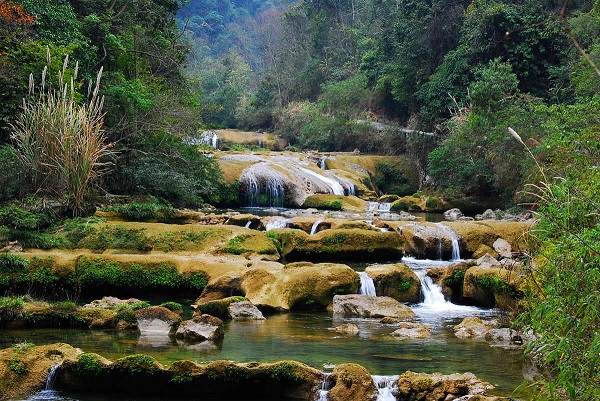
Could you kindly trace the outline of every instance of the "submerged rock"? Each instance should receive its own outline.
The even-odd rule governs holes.
[[[358,335],[359,333],[359,329],[357,325],[352,323],[348,323],[331,329],[337,332],[345,334],[354,335]]]
[[[157,306],[157,307],[144,308],[135,312],[138,328],[142,335],[160,335],[167,336],[175,332],[182,319],[180,315],[166,308]]]
[[[398,329],[391,333],[391,336],[396,337],[402,339],[423,339],[431,336],[430,326],[425,324],[404,322],[400,324]]]
[[[333,299],[333,315],[346,316],[364,317],[371,318],[394,317],[410,317],[414,316],[413,310],[394,299],[389,297],[378,297],[356,294],[348,295],[336,295]]]
[[[481,319],[477,317],[467,317],[458,325],[454,326],[454,330],[455,334],[458,338],[469,338],[484,339],[488,332],[493,328],[497,326],[497,321],[489,321],[485,322]]]

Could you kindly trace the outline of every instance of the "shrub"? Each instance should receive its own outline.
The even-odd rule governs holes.
[[[167,222],[176,210],[172,206],[149,202],[144,203],[133,203],[122,205],[118,205],[110,207],[109,210],[116,212],[121,217],[129,221],[142,221],[157,220],[163,222]]]
[[[413,193],[417,190],[419,185],[418,180],[413,168],[399,163],[379,162],[375,166],[375,182],[380,191],[387,194],[394,194],[400,196],[405,196]]]

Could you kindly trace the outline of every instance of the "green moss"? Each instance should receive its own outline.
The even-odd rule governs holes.
[[[338,211],[343,209],[344,205],[344,199],[342,196],[324,195],[314,195],[308,197],[304,202],[301,207],[304,208],[314,208],[322,210],[331,210]]]
[[[85,353],[80,355],[73,369],[75,373],[81,376],[97,376],[102,372],[103,364],[99,360],[96,354],[89,353]]]
[[[321,243],[324,245],[331,246],[336,245],[340,245],[344,244],[348,237],[346,234],[342,233],[333,233],[335,234],[326,237],[321,240]]]
[[[175,266],[164,264],[150,264],[142,266],[138,264],[119,263],[115,261],[81,257],[78,261],[76,267],[76,278],[82,285],[92,287],[101,287],[106,286],[122,288],[152,289],[185,289],[202,290],[207,284],[206,274],[202,272],[189,272],[180,274]]]
[[[95,230],[80,240],[77,244],[73,244],[74,247],[78,247],[101,251],[108,249],[122,249],[135,250],[144,252],[153,250],[149,239],[146,235],[146,228],[126,228],[119,226],[108,226]]]
[[[174,374],[170,380],[174,383],[178,383],[182,384],[191,382],[193,380],[191,375],[189,372],[185,372],[180,375],[178,374]]]
[[[484,276],[478,278],[478,284],[482,287],[491,292],[495,294],[505,294],[511,296],[516,296],[516,290],[511,286],[507,283],[502,280],[496,275],[492,276]]]
[[[247,239],[251,237],[250,235],[246,234],[240,234],[229,240],[228,244],[221,248],[221,252],[230,253],[234,254],[239,255],[247,251],[247,249],[244,245],[244,243]]]
[[[228,315],[228,308],[231,303],[246,301],[247,299],[241,296],[234,296],[226,298],[212,301],[203,304],[198,306],[198,310],[204,314],[208,314],[220,318],[226,318]]]
[[[466,271],[466,267],[465,269],[455,269],[451,277],[446,278],[444,282],[446,286],[453,288],[462,288]]]
[[[183,308],[181,304],[176,302],[171,301],[160,304],[159,307],[163,307],[177,313],[181,313],[183,312]]]
[[[269,369],[269,375],[271,379],[282,382],[299,382],[303,380],[299,375],[294,372],[294,364],[290,362],[285,361],[277,364],[273,366]]]
[[[403,279],[398,283],[398,290],[402,292],[403,292],[409,291],[413,284],[412,281]]]
[[[150,202],[145,203],[131,203],[129,204],[112,206],[108,210],[116,212],[122,218],[129,221],[136,221],[140,222],[152,220],[162,222],[169,222],[176,211],[171,205],[167,205]]]
[[[141,373],[146,373],[151,375],[157,372],[158,369],[155,365],[155,360],[152,356],[138,354],[127,356],[116,361],[113,366],[114,368],[130,374],[131,375],[135,375]]]
[[[12,357],[7,360],[10,370],[18,374],[25,374],[27,371],[26,364],[21,360],[20,356],[26,352],[34,346],[34,344],[24,342],[24,343],[15,344],[11,348],[13,352]]]

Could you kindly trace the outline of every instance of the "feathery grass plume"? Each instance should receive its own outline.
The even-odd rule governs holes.
[[[81,213],[85,193],[94,179],[105,172],[108,164],[102,160],[112,153],[112,144],[107,144],[103,128],[103,98],[99,96],[99,90],[102,68],[98,73],[95,87],[86,101],[79,103],[76,88],[78,68],[77,62],[71,77],[65,82],[69,74],[67,56],[64,61],[62,69],[58,74],[58,86],[54,88],[46,81],[47,67],[43,70],[38,94],[32,74],[29,79],[29,96],[23,100],[23,108],[13,128],[12,137],[18,147],[21,161],[24,167],[30,171],[34,192],[66,197],[75,216]],[[48,61],[52,60],[48,51]]]
[[[513,129],[511,127],[507,127],[509,132],[516,140],[522,144],[529,154],[530,156],[536,164],[537,167],[543,178],[545,184],[549,182],[546,176],[545,171],[529,148],[522,139],[520,135]]]

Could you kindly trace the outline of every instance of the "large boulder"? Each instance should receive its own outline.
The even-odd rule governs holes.
[[[471,267],[465,272],[463,290],[463,302],[479,306],[490,307],[497,306],[506,310],[516,310],[519,301],[523,295],[521,288],[523,281],[523,276],[518,272],[502,268],[500,264],[496,267],[486,261],[482,266],[478,265]]]
[[[230,304],[228,308],[228,313],[232,320],[265,320],[265,318],[260,310],[254,305],[250,301],[246,301],[236,302]]]
[[[223,323],[221,319],[208,315],[196,315],[191,320],[183,321],[179,326],[176,333],[176,338],[189,342],[196,342],[221,340],[224,336]]]
[[[378,392],[371,375],[367,369],[359,365],[348,363],[337,365],[334,369],[329,378],[332,387],[328,394],[328,401],[376,401]]]
[[[497,252],[500,257],[505,258],[512,258],[512,247],[509,242],[501,238],[498,238],[492,245],[493,249]]]
[[[456,221],[465,215],[458,208],[454,208],[444,212],[444,216],[446,220],[452,221]]]
[[[379,265],[368,266],[364,271],[373,279],[375,286],[377,295],[391,297],[401,302],[416,303],[420,302],[421,286],[420,279],[408,266],[402,263]]]
[[[278,231],[281,243],[282,255],[288,260],[382,260],[399,259],[403,254],[403,243],[402,238],[394,232],[385,232],[353,228],[355,229],[331,229],[318,232],[311,236],[300,230],[284,229]]]
[[[243,296],[244,294],[241,288],[241,281],[239,276],[235,275],[234,276],[226,275],[208,283],[202,292],[200,297],[196,303],[199,304],[234,296]]]
[[[410,317],[414,316],[414,312],[407,306],[390,297],[378,297],[356,294],[348,295],[336,295],[333,299],[333,314],[339,316],[347,316],[372,318],[393,317]]]
[[[465,338],[484,339],[490,330],[498,326],[496,321],[484,321],[477,317],[467,317],[459,324],[454,327],[454,332],[457,338]]]
[[[462,238],[447,225],[428,223],[411,223],[401,227],[401,234],[405,241],[405,253],[413,256],[434,259],[444,258],[449,260],[453,255],[453,239],[457,240],[459,248],[461,248]]]
[[[246,298],[256,305],[268,307],[284,311],[309,309],[324,310],[332,304],[334,295],[339,294],[349,294],[358,292],[360,279],[357,273],[346,265],[330,263],[315,264],[308,262],[289,263],[280,271],[272,272],[261,269],[250,269],[242,278]]]
[[[531,227],[532,222],[517,222],[489,221],[468,222],[457,221],[445,223],[461,236],[461,250],[465,251],[467,257],[469,257],[483,244],[492,247],[494,243],[498,238],[502,238],[510,244],[513,251],[517,251],[525,249],[528,236],[528,232]]]
[[[232,304],[239,303],[248,300],[241,296],[233,296],[225,298],[206,302],[201,298],[197,300],[194,306],[197,312],[200,312],[200,314],[207,314],[221,319],[225,319],[229,318],[229,309]]]

